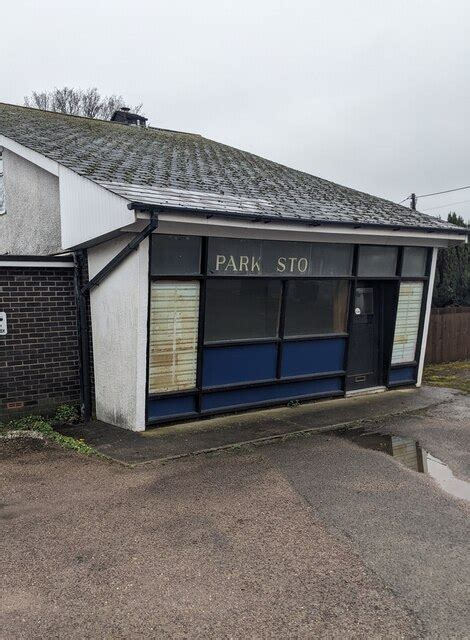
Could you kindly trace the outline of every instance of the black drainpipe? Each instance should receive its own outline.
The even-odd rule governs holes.
[[[77,307],[77,321],[79,340],[80,399],[81,418],[86,422],[90,421],[92,414],[92,407],[90,373],[89,332],[87,310],[87,294],[104,280],[116,267],[122,263],[129,254],[136,250],[141,243],[158,227],[158,218],[153,212],[149,224],[138,234],[90,280],[82,286],[83,267],[86,256],[84,251],[74,251],[75,275],[75,287]]]
[[[86,258],[86,254],[83,250],[74,252],[75,276],[75,288],[77,315],[79,366],[80,388],[80,411],[82,419],[88,422],[91,418],[92,407],[91,394],[90,371],[89,334],[88,319],[86,297],[82,294],[83,268]]]

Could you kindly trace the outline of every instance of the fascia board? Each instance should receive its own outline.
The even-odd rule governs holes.
[[[133,224],[135,220],[135,213],[127,207],[128,201],[122,197],[113,193],[92,180],[84,177],[60,164],[59,172],[60,207],[61,215],[61,239],[62,249],[65,250],[99,242],[101,238],[110,236],[123,227]]]
[[[158,214],[159,222],[158,232],[165,233],[230,237],[240,237],[264,239],[292,240],[310,242],[339,242],[390,245],[406,245],[446,247],[467,243],[467,236],[435,231],[431,233],[424,231],[399,230],[395,231],[386,229],[366,227],[360,228],[350,228],[339,225],[311,226],[299,223],[291,224],[287,222],[272,222],[268,224],[261,222],[247,220],[226,218],[213,216],[209,218],[203,215],[180,214],[164,211]],[[147,219],[148,215],[137,213],[137,219]]]

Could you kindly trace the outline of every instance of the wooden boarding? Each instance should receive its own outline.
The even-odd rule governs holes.
[[[432,309],[430,320],[429,330],[426,353],[426,363],[430,364],[465,360],[470,358],[470,307],[448,307],[439,309]]]

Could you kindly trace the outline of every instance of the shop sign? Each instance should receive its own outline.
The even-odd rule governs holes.
[[[286,276],[347,275],[351,272],[352,249],[350,245],[273,241],[268,241],[244,239],[210,238],[208,248],[208,275]]]

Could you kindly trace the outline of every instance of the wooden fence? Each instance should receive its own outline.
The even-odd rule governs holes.
[[[434,363],[449,362],[470,359],[470,307],[445,307],[447,308],[432,309],[430,320],[429,331],[426,352],[426,363]]]

